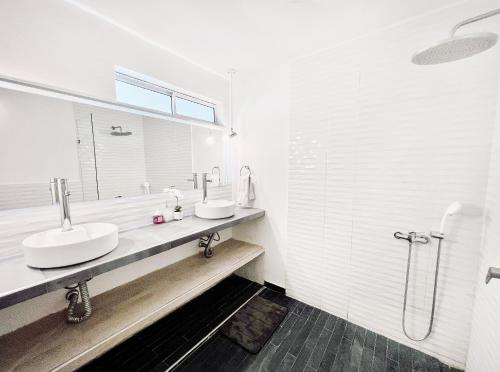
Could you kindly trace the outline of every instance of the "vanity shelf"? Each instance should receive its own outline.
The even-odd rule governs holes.
[[[181,221],[168,222],[161,225],[153,225],[119,233],[119,244],[115,250],[100,258],[85,263],[63,268],[53,269],[37,269],[28,267],[23,256],[17,256],[0,261],[0,309],[4,308],[76,283],[143,259],[158,254],[209,234],[217,232],[242,223],[260,218],[265,215],[265,211],[261,209],[237,209],[233,217],[219,220],[206,220],[191,216]]]
[[[216,246],[216,254],[210,259],[204,258],[201,254],[189,257],[171,265],[92,298],[95,311],[92,317],[80,324],[66,324],[63,311],[50,315],[0,338],[0,349],[2,353],[0,360],[0,370],[7,371],[74,370],[103,353],[207,290],[239,268],[256,258],[264,252],[263,247],[231,239]]]

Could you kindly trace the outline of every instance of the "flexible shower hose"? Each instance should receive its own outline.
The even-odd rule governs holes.
[[[409,276],[411,264],[411,259],[413,242],[411,239],[409,242],[409,248],[407,266],[406,278],[404,296],[403,311],[402,322],[402,326],[404,334],[410,339],[414,341],[422,341],[429,337],[432,330],[434,319],[437,287],[439,267],[441,249],[442,237],[437,237],[439,241],[438,246],[436,262],[433,294],[432,305],[430,320],[429,326],[427,332],[424,337],[420,339],[412,338],[408,333],[406,329],[405,320],[406,316],[407,296],[408,290]]]

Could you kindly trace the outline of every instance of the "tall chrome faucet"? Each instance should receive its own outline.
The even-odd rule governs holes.
[[[72,230],[71,217],[70,218],[69,198],[70,194],[68,184],[68,180],[63,178],[51,178],[50,183],[50,188],[52,199],[52,203],[54,204],[58,203],[60,212],[61,222],[62,231],[67,231]]]
[[[212,181],[208,179],[207,178],[208,173],[203,173],[202,176],[202,183],[203,191],[202,202],[205,203],[206,203],[207,193],[207,183]]]

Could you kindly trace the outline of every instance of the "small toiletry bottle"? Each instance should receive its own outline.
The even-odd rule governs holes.
[[[161,224],[165,222],[164,216],[163,216],[159,210],[158,210],[154,212],[153,219],[153,223],[156,224]]]

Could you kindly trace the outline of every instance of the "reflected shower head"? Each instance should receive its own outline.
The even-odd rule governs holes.
[[[112,132],[110,132],[111,135],[116,136],[128,136],[132,135],[132,132],[128,131],[124,132],[123,131],[121,126],[111,126]],[[119,129],[119,131],[116,131],[116,129]]]
[[[482,52],[491,48],[496,44],[498,36],[493,33],[472,33],[467,35],[453,36],[439,42],[433,46],[424,49],[414,54],[412,58],[412,63],[419,65],[429,65],[445,63],[467,58]]]
[[[440,232],[444,234],[444,229],[446,222],[448,216],[452,216],[456,214],[461,211],[462,207],[461,203],[457,201],[455,201],[450,204],[446,210],[442,218],[440,228]]]
[[[414,54],[412,58],[413,63],[419,65],[429,65],[445,63],[467,58],[492,48],[496,44],[498,37],[495,33],[483,32],[485,33],[474,33],[455,36],[455,34],[458,29],[466,25],[494,16],[500,14],[500,9],[495,9],[488,12],[465,20],[454,26],[450,33],[450,37],[430,47],[424,49]]]
[[[231,130],[229,134],[229,138],[233,138],[237,136],[239,134],[232,129],[234,128],[231,128]]]

